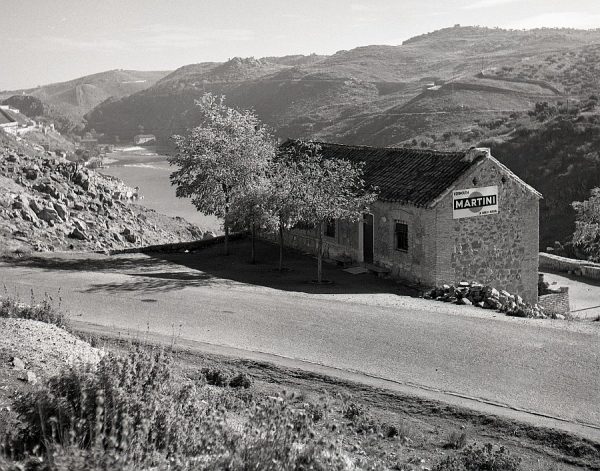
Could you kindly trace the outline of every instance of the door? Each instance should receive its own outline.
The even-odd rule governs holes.
[[[364,214],[363,219],[363,259],[365,263],[373,263],[373,254],[374,250],[373,243],[374,235],[373,214]]]

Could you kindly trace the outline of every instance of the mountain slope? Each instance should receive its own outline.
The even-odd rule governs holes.
[[[52,113],[47,116],[51,118],[55,115],[60,115],[75,122],[81,122],[84,115],[98,105],[111,97],[121,98],[136,93],[153,85],[168,73],[167,71],[148,71],[113,70],[78,78],[70,81],[46,85],[36,88],[1,92],[0,100],[15,96],[26,95],[39,99],[46,108],[51,109]]]

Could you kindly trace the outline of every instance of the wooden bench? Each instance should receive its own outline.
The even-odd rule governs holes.
[[[376,274],[377,276],[381,278],[390,273],[389,269],[371,264],[365,264],[365,268],[371,272]]]

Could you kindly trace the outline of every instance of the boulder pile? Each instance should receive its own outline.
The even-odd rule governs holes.
[[[471,305],[485,309],[491,309],[502,312],[509,316],[533,318],[547,318],[552,316],[546,314],[543,308],[537,304],[532,305],[524,301],[521,296],[512,294],[504,290],[499,290],[493,287],[475,282],[468,282],[464,281],[454,285],[445,285],[433,289],[425,293],[424,298],[464,305]]]
[[[3,251],[28,250],[47,251],[73,249],[84,250],[107,250],[125,248],[132,246],[192,241],[202,239],[203,233],[195,226],[182,219],[164,216],[134,203],[138,193],[113,177],[108,177],[23,141],[18,143],[4,137],[0,142],[0,240],[3,244]]]

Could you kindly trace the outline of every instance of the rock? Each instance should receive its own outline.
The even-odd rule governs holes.
[[[17,155],[15,154],[9,154],[6,160],[9,162],[14,163],[18,163],[19,161],[19,159]]]
[[[83,221],[82,220],[73,218],[72,222],[76,229],[77,229],[82,232],[86,232],[87,230],[87,224]]]
[[[36,214],[40,213],[43,209],[43,207],[37,200],[33,199],[29,201],[29,206]]]
[[[456,302],[456,304],[463,305],[472,305],[472,303],[468,298],[464,297],[463,298],[459,298]]]
[[[52,224],[58,222],[63,222],[56,210],[52,208],[43,208],[37,215],[40,219],[50,224]]]
[[[76,210],[80,211],[85,209],[85,205],[81,202],[80,201],[76,201],[75,203],[74,201],[73,208]]]
[[[564,320],[567,318],[563,315],[561,314],[557,314],[553,317],[555,317],[555,319]]]
[[[53,205],[54,209],[62,220],[64,221],[68,220],[69,212],[67,208],[64,204],[55,202]]]
[[[23,219],[23,220],[34,223],[38,223],[39,221],[38,217],[37,216],[34,211],[28,207],[26,208],[21,209],[21,215]]]
[[[32,384],[36,384],[37,382],[37,377],[34,372],[28,371],[23,371],[18,375],[18,379],[19,379],[28,383]]]
[[[26,366],[24,361],[17,357],[13,357],[12,361],[14,369],[21,370],[25,370]]]
[[[68,236],[70,238],[80,240],[87,240],[88,237],[84,231],[82,231],[76,227]]]
[[[125,240],[130,243],[137,243],[137,238],[135,234],[125,234]]]

